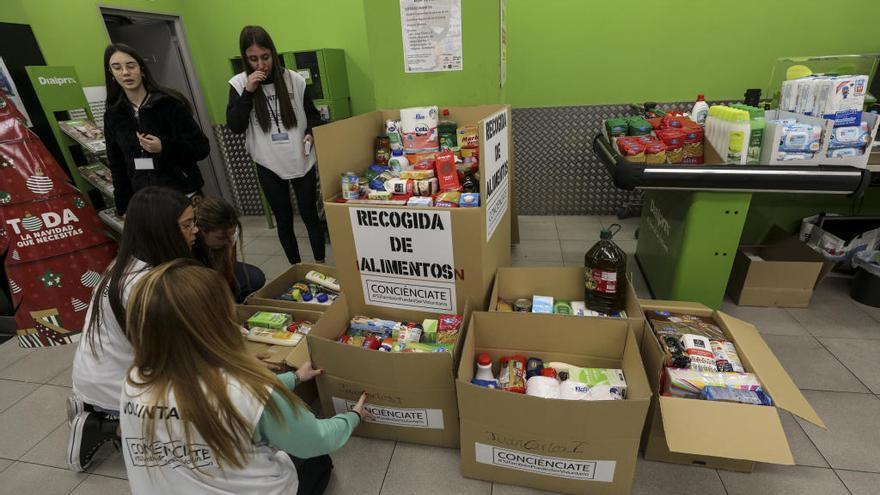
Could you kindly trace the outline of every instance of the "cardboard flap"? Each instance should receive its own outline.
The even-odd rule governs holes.
[[[777,411],[774,407],[735,404],[670,397],[659,397],[661,415],[669,450],[675,452],[789,465],[795,464]]]
[[[648,310],[667,310],[673,312],[678,312],[699,311],[704,312],[712,309],[699,302],[693,302],[666,300],[646,299],[640,299],[639,302],[642,308]]]
[[[799,390],[764,340],[760,336],[757,329],[752,325],[721,312],[717,312],[717,316],[728,330],[742,356],[747,357],[748,363],[757,376],[777,407],[784,409],[822,428],[827,427]]]

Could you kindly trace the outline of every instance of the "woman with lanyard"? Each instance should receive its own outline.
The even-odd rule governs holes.
[[[196,162],[207,157],[210,147],[208,140],[194,120],[189,104],[179,93],[156,83],[142,57],[131,47],[117,42],[108,46],[104,54],[104,62],[107,98],[104,120],[108,164],[112,174],[115,206],[120,217],[125,214],[129,201],[134,193],[147,186],[162,186],[172,188],[192,198],[200,195],[204,180]]]
[[[297,206],[307,230],[314,258],[319,263],[323,263],[325,256],[325,235],[318,214],[316,159],[311,150],[313,141],[310,128],[321,123],[320,116],[306,91],[306,81],[300,74],[282,67],[273,40],[261,26],[246,26],[240,33],[240,51],[247,70],[230,79],[229,102],[227,108],[227,125],[233,133],[246,133],[246,148],[257,166],[259,180],[277,222],[278,236],[289,262],[295,264],[300,262],[301,258],[293,227],[293,213],[289,189],[292,184],[296,197]]]

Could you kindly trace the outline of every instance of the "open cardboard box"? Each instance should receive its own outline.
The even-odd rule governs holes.
[[[270,306],[285,309],[295,310],[324,311],[330,306],[331,302],[325,304],[315,303],[296,302],[279,299],[282,294],[287,293],[292,285],[301,280],[305,280],[305,275],[312,270],[318,271],[330,277],[336,278],[336,267],[320,264],[299,263],[292,266],[286,271],[249,296],[245,303],[250,305]]]
[[[652,329],[647,325],[641,348],[648,379],[655,394],[644,437],[646,459],[651,460],[706,466],[712,468],[749,472],[753,469],[754,462],[793,465],[794,461],[779,416],[778,408],[788,411],[824,429],[824,424],[786,372],[753,325],[697,303],[675,301],[641,300],[643,310],[661,310],[711,317],[735,345],[746,371],[754,373],[774,402],[774,406],[760,406],[661,396],[660,391],[664,355]]]
[[[531,299],[535,295],[551,296],[555,300],[584,301],[584,269],[577,267],[504,267],[497,270],[488,308],[491,312],[497,311],[497,304],[499,299],[512,301],[519,298]],[[640,342],[643,336],[645,321],[630,277],[629,276],[626,291],[626,320],[633,331],[637,342]]]
[[[467,477],[572,494],[629,494],[632,485],[640,438],[651,396],[635,337],[624,320],[596,318],[555,318],[549,326],[549,320],[542,315],[524,313],[474,312],[463,345],[457,383],[461,431],[462,474]],[[498,370],[498,360],[503,356],[517,354],[581,366],[622,369],[627,383],[627,399],[618,401],[582,401],[540,398],[477,386],[470,383],[474,375],[476,356],[482,352],[492,355],[496,377]]]
[[[510,265],[511,225],[510,197],[512,192],[513,162],[510,134],[510,107],[501,104],[470,107],[451,107],[449,118],[461,126],[476,125],[480,136],[480,206],[460,208],[415,207],[336,202],[341,197],[340,176],[348,170],[360,175],[375,159],[374,148],[376,136],[384,134],[386,119],[399,119],[399,110],[375,111],[315,128],[315,140],[321,177],[322,196],[337,265],[338,279],[350,304],[358,308],[364,305],[438,313],[460,313],[468,301],[475,308],[485,308],[496,267]]]
[[[825,264],[825,258],[792,236],[776,244],[760,246],[740,246],[736,255],[727,289],[727,293],[736,304],[746,306],[808,308],[814,290],[820,280]]]
[[[265,355],[261,359],[266,362],[278,365],[286,365],[295,369],[301,366],[310,359],[307,343],[305,337],[295,346],[289,346],[275,345],[245,340],[246,349],[254,355]],[[281,309],[274,307],[248,305],[250,306],[237,305],[236,309],[239,322],[243,325],[254,313],[261,311],[290,314],[294,321],[299,320],[310,321],[317,324],[323,313],[316,311],[294,310]],[[308,403],[317,398],[317,388],[314,380],[297,386],[296,393]]]
[[[367,409],[374,415],[374,420],[361,423],[354,433],[361,436],[444,447],[459,447],[459,425],[454,376],[471,310],[467,302],[461,315],[465,318],[453,352],[421,353],[388,353],[340,343],[335,340],[347,331],[352,316],[362,315],[392,320],[420,322],[427,318],[435,319],[438,314],[361,306],[356,310],[349,303],[347,295],[342,295],[323,315],[319,323],[308,336],[308,343],[313,363],[326,371],[316,379],[323,409],[327,416],[351,410],[364,390],[368,393]]]

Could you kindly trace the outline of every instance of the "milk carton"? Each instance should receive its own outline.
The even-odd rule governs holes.
[[[403,138],[404,151],[408,153],[435,152],[439,151],[438,122],[438,106],[419,107],[400,109],[400,125]]]

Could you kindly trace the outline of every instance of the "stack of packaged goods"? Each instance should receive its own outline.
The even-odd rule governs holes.
[[[623,371],[619,369],[591,368],[580,367],[560,362],[544,362],[539,358],[529,358],[520,354],[501,357],[499,361],[499,371],[497,380],[492,368],[493,360],[489,354],[484,353],[477,356],[476,373],[470,383],[480,386],[549,399],[580,400],[625,400],[627,386]]]
[[[337,342],[385,352],[423,353],[440,352],[452,352],[460,333],[463,320],[462,316],[450,314],[440,314],[437,319],[426,319],[420,324],[412,322],[403,322],[358,316],[353,317],[346,332],[340,337]]]
[[[772,401],[755,375],[745,371],[734,344],[728,340],[724,333],[711,318],[665,311],[647,311],[646,316],[665,354],[664,371],[661,388],[663,395],[687,398],[772,406]]]
[[[297,281],[285,292],[276,299],[280,300],[306,303],[321,304],[331,304],[338,296],[340,292],[340,287],[338,281],[334,278],[315,270],[311,270],[305,274],[305,279]]]
[[[376,138],[375,161],[361,174],[346,172],[342,178],[342,195],[338,202],[447,207],[475,207],[480,205],[479,176],[479,134],[476,126],[457,127],[457,123],[448,119],[449,111],[444,109],[442,119],[438,119],[438,106],[401,109],[400,120],[386,120],[385,135]]]
[[[534,295],[531,299],[524,298],[520,298],[513,300],[507,300],[499,298],[497,302],[497,311],[502,312],[525,312],[568,315],[583,316],[606,317],[627,318],[626,312],[622,310],[609,313],[605,313],[593,310],[587,308],[584,301],[574,301],[556,300],[551,296]]]
[[[682,113],[668,113],[661,117],[648,119],[638,116],[606,120],[606,130],[609,138],[614,140],[622,156],[628,161],[634,163],[659,164],[702,164],[704,160],[703,143],[704,132],[701,126]]]
[[[253,314],[247,321],[243,333],[248,340],[275,345],[296,346],[311,330],[314,323],[309,321],[293,321],[289,314],[259,311]]]
[[[763,109],[741,104],[727,105],[715,105],[709,108],[705,126],[706,139],[717,151],[726,164],[739,165],[752,165],[759,164],[760,160],[765,125]]]

